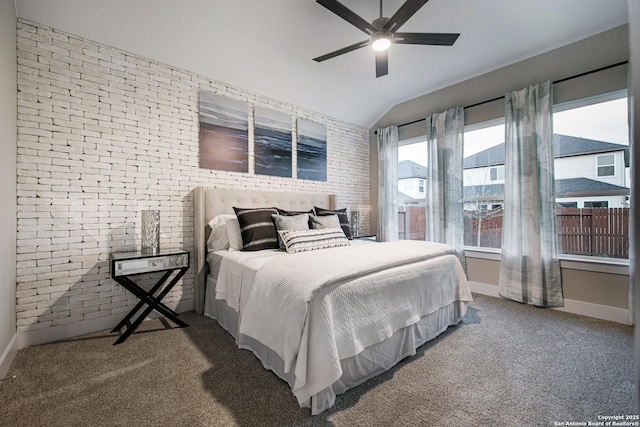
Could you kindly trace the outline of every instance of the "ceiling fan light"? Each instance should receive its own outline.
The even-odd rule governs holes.
[[[371,40],[371,44],[372,48],[376,51],[383,51],[389,48],[391,44],[390,34],[384,32],[380,32],[372,35]]]

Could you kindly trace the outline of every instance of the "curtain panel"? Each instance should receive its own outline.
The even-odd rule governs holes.
[[[397,200],[398,190],[398,130],[397,126],[391,126],[389,127],[377,130],[378,160],[378,222],[377,233],[379,241],[393,241],[398,240],[399,231],[398,220],[398,204]]]
[[[636,315],[635,311],[636,303],[636,287],[638,276],[638,272],[636,268],[638,257],[638,232],[637,213],[639,210],[638,198],[640,195],[636,185],[630,185],[630,200],[631,206],[629,220],[629,280],[628,303],[628,320],[631,325],[636,324]],[[640,179],[640,175],[636,167],[638,161],[640,161],[640,148],[635,146],[637,133],[634,129],[634,98],[640,98],[640,93],[633,93],[632,74],[632,64],[629,64],[627,77],[628,83],[627,87],[632,89],[627,98],[628,106],[628,120],[630,160],[630,183],[636,183]],[[638,102],[636,99],[636,106]],[[640,338],[638,342],[640,345]]]
[[[505,175],[501,265],[499,279],[500,296],[517,301],[543,307],[557,307],[564,306],[556,234],[552,111],[553,102],[551,81],[506,94],[505,100]]]
[[[463,266],[466,271],[466,262],[464,254],[463,179],[463,146],[464,124],[464,109],[460,106],[444,112],[433,114],[426,118],[428,157],[426,187],[427,192],[426,197],[426,240],[449,244],[454,247]]]

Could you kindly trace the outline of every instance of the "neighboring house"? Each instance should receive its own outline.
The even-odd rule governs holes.
[[[422,199],[423,202],[426,195],[426,178],[427,170],[425,166],[416,163],[410,160],[404,160],[399,162],[398,167],[398,204],[410,204],[418,202],[414,199]]]
[[[627,169],[629,165],[629,148],[624,145],[564,135],[554,134],[554,163],[556,202],[559,207],[628,207],[629,190],[627,180]],[[505,143],[500,144],[464,158],[464,195],[467,209],[474,209],[480,206],[486,209],[501,209],[504,196],[505,160]]]

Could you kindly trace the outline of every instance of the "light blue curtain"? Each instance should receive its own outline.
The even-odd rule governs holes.
[[[398,240],[398,205],[397,201],[398,185],[398,130],[397,126],[391,126],[389,127],[377,130],[378,160],[378,226],[377,233],[379,241],[393,241]]]
[[[464,111],[463,107],[457,107],[444,112],[433,114],[426,118],[428,155],[427,160],[427,180],[426,217],[427,223],[426,240],[449,244],[455,248],[463,266],[465,266],[464,245],[463,190],[463,153]]]
[[[517,301],[543,307],[564,306],[556,236],[552,111],[553,98],[551,81],[506,94],[505,100],[506,128],[505,135],[505,184],[501,263],[499,279],[500,296]]]

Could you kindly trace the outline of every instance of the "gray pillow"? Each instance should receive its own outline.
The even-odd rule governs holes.
[[[310,215],[310,223],[312,229],[341,228],[339,219],[338,215],[328,215],[320,216]]]
[[[285,216],[287,215],[280,215],[272,214],[272,218],[277,230],[309,230],[309,214],[303,213],[304,214]],[[279,234],[278,235],[278,241],[280,249],[285,249]]]

